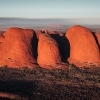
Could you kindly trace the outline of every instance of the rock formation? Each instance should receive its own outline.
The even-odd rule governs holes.
[[[40,30],[35,30],[36,36],[38,40],[39,36],[39,35],[43,32]]]
[[[58,34],[58,32],[57,31],[49,30],[48,33],[51,34]]]
[[[51,37],[57,42],[60,54],[61,58],[61,61],[66,63],[68,61],[66,60],[69,56],[70,50],[69,52],[70,48],[69,42],[64,35],[59,35],[59,32],[58,34],[56,33],[54,34],[50,34]],[[66,50],[67,50],[67,51],[66,52]]]
[[[100,51],[99,53],[100,47],[100,35],[96,33],[96,34],[92,32],[87,28],[77,25],[75,26],[73,26],[67,30],[66,34],[60,33],[56,31],[40,30],[25,29],[17,28],[10,28],[5,32],[1,32],[0,35],[0,66],[6,66],[14,68],[18,68],[25,67],[31,68],[35,67],[37,63],[42,67],[44,68],[51,69],[55,68],[62,69],[66,69],[67,67],[65,63],[68,61],[71,63],[75,64],[79,66],[83,65],[85,63],[100,63]]]
[[[87,28],[77,25],[76,26],[72,26],[71,29],[70,27],[66,33],[66,35],[65,35],[68,40],[70,44],[70,61],[75,60],[78,62],[84,62],[82,63],[87,62],[89,62],[87,63],[92,62],[93,64],[93,62],[97,63],[95,62],[100,62],[100,55],[99,48],[94,37],[93,33]]]
[[[100,33],[95,33],[96,36],[98,41],[100,47]]]
[[[0,45],[0,66],[5,66],[17,68],[23,67],[27,67],[32,68],[36,62],[36,61],[33,56],[32,45],[31,46],[32,39],[34,35],[34,32],[30,29],[13,28],[11,28],[7,30],[4,35],[5,35],[4,43],[3,41]]]
[[[49,34],[41,34],[39,35],[38,50],[38,57],[37,61],[39,65],[45,68],[50,68],[51,70],[52,67],[56,68],[57,64],[61,63],[61,58],[59,52],[58,45],[54,39],[52,38],[51,37]]]

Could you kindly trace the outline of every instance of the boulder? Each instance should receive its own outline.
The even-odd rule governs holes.
[[[93,34],[89,29],[82,26],[76,25],[77,26],[73,26],[71,27],[67,30],[66,35],[65,35],[68,40],[70,44],[70,60],[68,61],[76,61],[84,63],[85,62],[89,62],[87,63],[92,62],[93,64],[93,62],[95,63],[100,62],[100,54],[98,45]]]
[[[5,33],[5,38],[4,42],[0,44],[0,66],[6,66],[14,68],[18,68],[25,67],[33,68],[34,65],[35,67],[36,62],[35,58],[34,60],[32,45],[31,44],[33,36],[34,36],[34,32],[30,29],[13,28],[12,28],[8,29]]]

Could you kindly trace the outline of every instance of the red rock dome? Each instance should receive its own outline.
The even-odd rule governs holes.
[[[82,62],[100,62],[100,55],[99,48],[94,37],[92,32],[87,28],[77,25],[75,26],[73,26],[67,30],[66,35],[65,35],[68,40],[70,44],[70,59],[71,59]]]
[[[5,38],[4,42],[0,44],[0,53],[1,51],[0,58],[0,65],[5,66],[18,68],[21,67],[27,67],[31,68],[35,65],[33,64],[37,62],[36,61],[33,57],[32,47],[31,45],[31,41],[33,37],[34,33],[33,31],[28,29],[15,28],[12,28],[8,29],[5,33]]]
[[[52,38],[51,37],[49,34],[41,34],[39,35],[38,50],[38,57],[37,61],[39,65],[45,68],[48,68],[49,66],[53,67],[57,66],[55,65],[61,62],[61,58],[59,52],[58,45],[54,39]]]

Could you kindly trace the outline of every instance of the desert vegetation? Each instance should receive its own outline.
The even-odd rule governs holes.
[[[21,99],[30,100],[52,100],[91,100],[99,100],[100,96],[100,70],[98,67],[94,69],[94,67],[89,68],[85,67],[81,69],[72,64],[69,64],[69,69],[65,70],[58,69],[54,69],[50,70],[41,68],[39,67],[32,69],[30,69],[26,67],[18,69],[8,68],[6,66],[0,68],[0,91],[4,92],[5,93],[10,93],[14,94],[15,96],[14,99],[17,100],[18,98],[21,100]],[[18,96],[15,95],[16,93]]]

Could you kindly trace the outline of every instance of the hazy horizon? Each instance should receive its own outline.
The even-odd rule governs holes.
[[[66,31],[67,28],[73,25],[80,25],[85,26],[94,30],[97,29],[95,30],[99,30],[100,24],[99,25],[100,21],[99,19],[91,18],[93,19],[79,18],[70,18],[62,19],[64,18],[60,19],[62,18],[55,19],[57,18],[46,18],[48,19],[42,18],[36,18],[38,19],[34,18],[33,19],[25,18],[19,18],[15,17],[17,18],[11,17],[6,18],[8,17],[3,18],[5,17],[0,17],[0,30],[5,30],[10,27],[16,27],[25,28],[40,29],[47,29],[61,31]]]
[[[18,20],[21,21],[21,20],[24,21],[22,20],[27,21],[34,21],[32,22],[36,21],[40,21],[40,24],[42,21],[42,24],[44,20],[45,21],[49,23],[47,24],[58,24],[56,23],[61,24],[66,25],[64,24],[68,25],[75,24],[90,25],[100,25],[100,18],[30,18],[16,17],[0,17],[0,21],[1,21],[0,25],[2,22],[6,21],[4,22],[8,21],[9,22],[13,20],[14,21]]]

